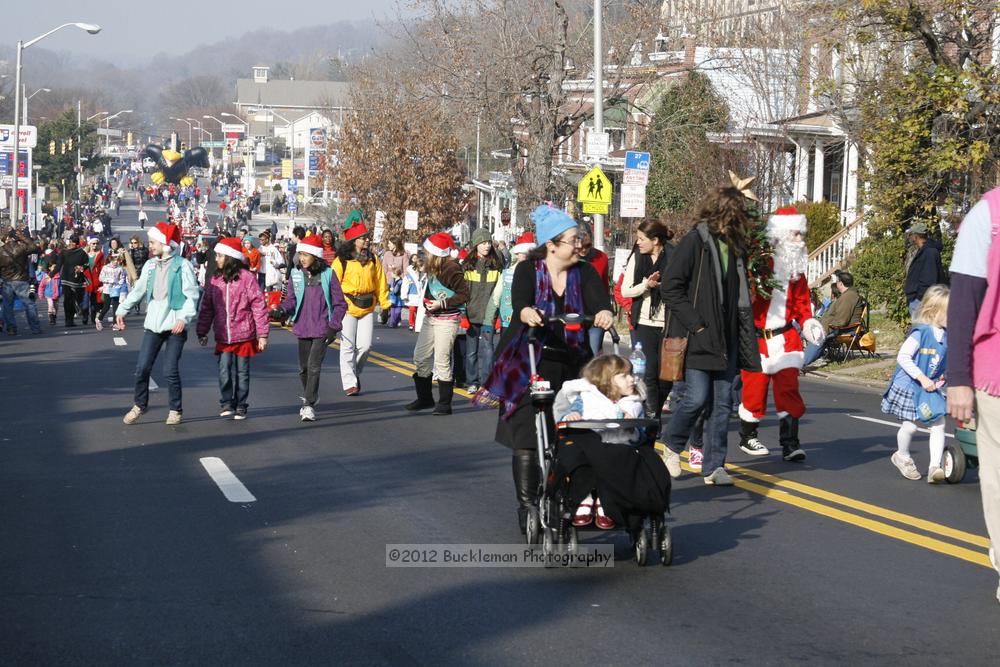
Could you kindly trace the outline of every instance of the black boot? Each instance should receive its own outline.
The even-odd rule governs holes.
[[[48,316],[49,325],[51,326],[55,326],[56,324],[56,314],[54,313],[49,313]]]
[[[758,422],[750,422],[741,419],[740,436],[740,449],[749,455],[754,456],[766,456],[770,451],[763,445],[759,439],[757,430]]]
[[[806,454],[800,447],[798,435],[799,419],[791,416],[785,416],[780,421],[779,440],[782,447],[783,458],[785,461],[800,462],[806,460]]]
[[[537,454],[534,450],[524,449],[514,449],[512,459],[512,470],[516,496],[518,504],[517,516],[521,533],[525,533],[527,515],[529,510],[537,504],[540,472],[537,460]]]
[[[423,377],[413,374],[412,376],[416,391],[416,399],[404,407],[409,411],[416,411],[434,407],[435,403],[433,396],[432,381],[431,377]]]
[[[439,398],[432,413],[435,416],[452,415],[452,406],[451,408],[453,394],[454,382],[438,381]]]

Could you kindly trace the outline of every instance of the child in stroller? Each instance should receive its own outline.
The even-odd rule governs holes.
[[[642,419],[643,407],[628,360],[616,355],[604,355],[593,360],[584,367],[581,379],[564,383],[553,404],[553,414],[559,417],[550,475],[546,479],[542,498],[543,514],[553,542],[564,542],[572,550],[576,544],[576,527],[590,524],[591,512],[596,510],[596,526],[606,530],[619,526],[629,532],[638,564],[645,565],[650,548],[660,551],[660,564],[667,565],[672,561],[672,542],[664,516],[668,509],[671,480],[653,446],[659,425],[657,420]]]
[[[631,365],[627,359],[614,354],[601,356],[592,360],[583,368],[580,379],[565,382],[555,398],[553,413],[558,423],[567,423],[582,420],[607,420],[638,419],[643,417],[643,400],[636,392],[636,384]],[[599,529],[608,530],[615,528],[615,523],[604,511],[599,497],[590,492],[577,508],[573,521],[573,526],[582,527],[595,523]],[[601,441],[608,443],[637,443],[642,437],[641,430],[634,429],[608,428],[600,431]]]

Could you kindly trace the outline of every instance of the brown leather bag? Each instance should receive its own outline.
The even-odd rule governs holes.
[[[685,376],[685,359],[689,334],[682,337],[664,337],[661,342],[659,376],[660,381],[674,382],[683,381]],[[704,259],[703,254],[699,262],[698,274],[693,305],[696,307],[700,285],[702,266]],[[664,331],[666,335],[669,331],[669,324],[672,313],[668,310]]]

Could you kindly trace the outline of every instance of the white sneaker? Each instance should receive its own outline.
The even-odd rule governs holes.
[[[912,458],[905,458],[897,451],[892,454],[891,461],[897,468],[904,478],[912,480],[919,480],[921,476]]]
[[[98,319],[95,323],[95,327],[97,331],[102,331],[103,329],[103,325],[100,319]]]
[[[656,452],[658,452],[672,478],[679,478],[682,472],[680,460],[680,455],[670,449],[665,447],[662,451],[658,447]]]
[[[220,411],[220,412],[219,416],[224,418],[232,416],[235,412],[231,409],[229,408],[225,408]]]
[[[931,466],[928,471],[927,478],[927,482],[930,484],[936,484],[945,481],[945,474],[942,468],[938,466]]]
[[[308,421],[315,421],[315,416],[314,409],[310,406],[303,406],[300,411],[300,417],[303,422]]]
[[[133,406],[127,414],[123,418],[123,424],[130,425],[136,423],[144,411],[137,406]]]
[[[168,416],[164,423],[167,425],[177,425],[182,423],[182,412],[171,410],[168,412]]]
[[[733,485],[733,481],[730,475],[725,470],[723,467],[717,467],[710,476],[704,477],[704,482],[706,485],[729,486]]]

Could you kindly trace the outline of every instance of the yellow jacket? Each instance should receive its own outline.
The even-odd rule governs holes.
[[[349,260],[346,264],[346,268],[339,258],[335,259],[331,262],[331,267],[340,281],[341,287],[348,305],[347,314],[357,318],[361,318],[374,311],[376,303],[386,310],[390,308],[390,303],[388,297],[388,286],[381,263],[376,256],[363,266],[358,260]],[[356,305],[349,296],[361,296],[371,294],[376,296],[371,306],[367,308],[361,308]]]

